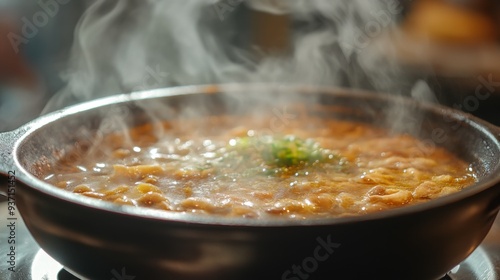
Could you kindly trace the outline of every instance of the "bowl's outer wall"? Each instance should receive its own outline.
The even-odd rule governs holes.
[[[489,230],[496,215],[487,207],[491,202],[493,194],[498,195],[498,191],[492,190],[451,205],[413,214],[394,218],[336,225],[292,227],[265,227],[215,226],[144,219],[139,217],[104,212],[90,207],[85,207],[42,194],[31,188],[22,188],[19,204],[23,218],[39,245],[57,260],[72,270],[90,279],[111,279],[113,270],[120,271],[124,267],[127,273],[142,279],[296,279],[300,274],[293,273],[285,274],[287,270],[294,271],[294,266],[306,266],[308,270],[301,270],[312,279],[403,279],[437,279],[464,259],[479,245]]]
[[[18,207],[31,233],[44,250],[72,271],[90,279],[112,279],[117,272],[135,276],[139,279],[401,279],[434,279],[443,275],[466,257],[478,246],[489,230],[498,211],[499,186],[493,186],[459,201],[424,210],[363,221],[301,226],[236,226],[205,224],[142,217],[100,209],[55,196],[43,189],[36,180],[18,184]],[[147,104],[167,103],[171,108],[154,115],[166,119],[177,116],[180,108],[192,103],[201,113],[232,114],[242,113],[245,108],[271,110],[275,107],[263,106],[259,100],[247,92],[237,98],[221,99],[219,94],[206,95],[200,94],[163,97],[145,101],[125,103],[63,117],[28,134],[16,151],[20,164],[32,174],[40,175],[44,166],[53,164],[61,150],[73,149],[80,142],[92,139],[91,131],[100,126],[109,112],[126,112],[125,122],[140,124],[149,120],[143,109],[155,108]],[[390,105],[399,106],[411,114],[419,113],[419,121],[393,127],[398,130],[409,129],[424,139],[434,140],[435,129],[442,129],[446,139],[439,137],[438,142],[472,163],[478,169],[479,181],[490,176],[489,170],[498,168],[499,149],[497,140],[488,136],[487,130],[438,110],[424,110],[414,103]],[[386,120],[393,118],[399,114],[388,110],[387,104],[395,101],[391,99],[344,94],[319,93],[305,97],[283,99],[327,106],[328,110],[320,110],[316,113],[323,116],[350,119],[388,127]]]

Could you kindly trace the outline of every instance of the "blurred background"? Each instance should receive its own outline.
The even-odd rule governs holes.
[[[0,131],[6,131],[16,128],[39,115],[46,103],[54,93],[61,89],[64,85],[60,75],[66,66],[75,28],[78,21],[85,9],[86,5],[85,1],[58,1],[14,0],[0,0]]]
[[[263,64],[290,56],[295,68],[303,67],[308,70],[298,76],[307,76],[310,61],[313,75],[297,82],[358,88],[411,96],[426,102],[436,102],[474,114],[496,124],[500,124],[500,53],[500,12],[498,0],[396,0],[378,1],[380,9],[358,11],[364,0],[350,1],[318,1],[310,5],[305,1],[252,0],[244,1],[209,1],[197,15],[197,31],[204,36],[206,31],[200,25],[210,26],[218,43],[214,46],[208,44],[207,37],[199,43],[195,37],[191,38],[186,25],[193,13],[189,13],[184,2],[152,0],[146,1],[86,0],[0,0],[0,131],[12,130],[43,113],[68,105],[97,97],[134,90],[177,85],[216,82],[238,82],[259,81],[259,77],[265,76],[265,81],[284,82],[295,79],[291,77],[285,79],[278,75],[270,81],[269,74],[244,78],[242,73],[264,68]],[[224,53],[226,61],[222,75],[212,68],[221,67],[220,62],[186,60],[189,55],[206,57],[207,53],[200,51],[200,47],[225,49],[208,53],[212,60]],[[133,44],[138,52],[128,49],[126,55],[120,52],[119,63],[113,53],[122,45]],[[74,96],[44,109],[53,96],[68,95],[71,90]],[[77,95],[74,83],[79,79],[79,89],[88,85],[90,91],[106,93]],[[161,10],[165,10],[157,27],[150,24]],[[143,57],[157,64],[137,64],[136,59]],[[135,72],[130,69],[109,71],[119,66],[123,68],[140,68]],[[154,2],[163,2],[160,9],[153,10]],[[275,63],[274,67],[287,68],[289,64]],[[326,39],[320,36],[324,30],[331,36]],[[114,60],[113,68],[102,60]],[[205,67],[216,74],[204,75]],[[163,37],[168,32],[176,35]],[[94,42],[88,48],[87,40]],[[167,23],[165,18],[173,18]]]

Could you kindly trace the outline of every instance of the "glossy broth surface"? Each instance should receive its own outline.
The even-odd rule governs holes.
[[[61,162],[48,171],[44,180],[54,185],[81,195],[118,203],[178,212],[188,212],[223,216],[252,218],[281,217],[299,219],[363,214],[423,202],[458,191],[476,182],[474,171],[468,164],[442,148],[429,150],[420,140],[408,135],[391,134],[384,130],[360,123],[311,117],[291,120],[277,127],[272,125],[272,120],[264,117],[258,122],[243,118],[212,117],[199,121],[188,120],[164,123],[160,125],[146,125],[132,129],[125,134],[106,135],[91,147],[79,149],[62,157]]]

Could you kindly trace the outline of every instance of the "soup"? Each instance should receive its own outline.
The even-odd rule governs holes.
[[[296,219],[333,217],[364,214],[423,202],[456,192],[477,181],[471,166],[443,148],[428,149],[420,140],[406,134],[392,134],[383,129],[356,122],[311,117],[291,120],[284,125],[270,129],[270,121],[264,117],[259,123],[243,117],[210,117],[201,121],[185,120],[166,122],[161,125],[144,125],[132,129],[126,134],[113,134],[105,136],[90,147],[78,149],[62,157],[59,163],[51,167],[44,180],[58,187],[85,196],[121,204],[172,211],[254,219],[259,218],[280,217]]]

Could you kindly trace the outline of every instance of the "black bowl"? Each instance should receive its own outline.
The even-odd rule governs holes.
[[[463,260],[479,245],[488,232],[500,208],[500,156],[499,129],[470,115],[457,111],[393,96],[339,89],[274,86],[270,85],[229,85],[174,88],[120,95],[75,106],[40,118],[13,132],[0,135],[1,171],[14,171],[17,179],[15,198],[20,212],[34,238],[46,252],[76,275],[91,279],[133,278],[138,279],[406,279],[437,279]],[[118,205],[81,196],[56,188],[39,179],[43,167],[55,163],[60,155],[86,141],[92,141],[93,133],[110,114],[122,113],[124,121],[131,126],[151,121],[151,116],[174,120],[181,108],[192,107],[203,116],[210,115],[230,115],[265,110],[294,103],[303,104],[309,113],[324,117],[359,121],[401,132],[410,132],[421,138],[430,150],[435,145],[445,147],[474,166],[478,173],[478,183],[459,192],[425,203],[361,216],[307,220],[253,220],[164,212]],[[393,119],[399,119],[401,125],[393,125]],[[157,110],[159,104],[164,104],[166,109]]]

